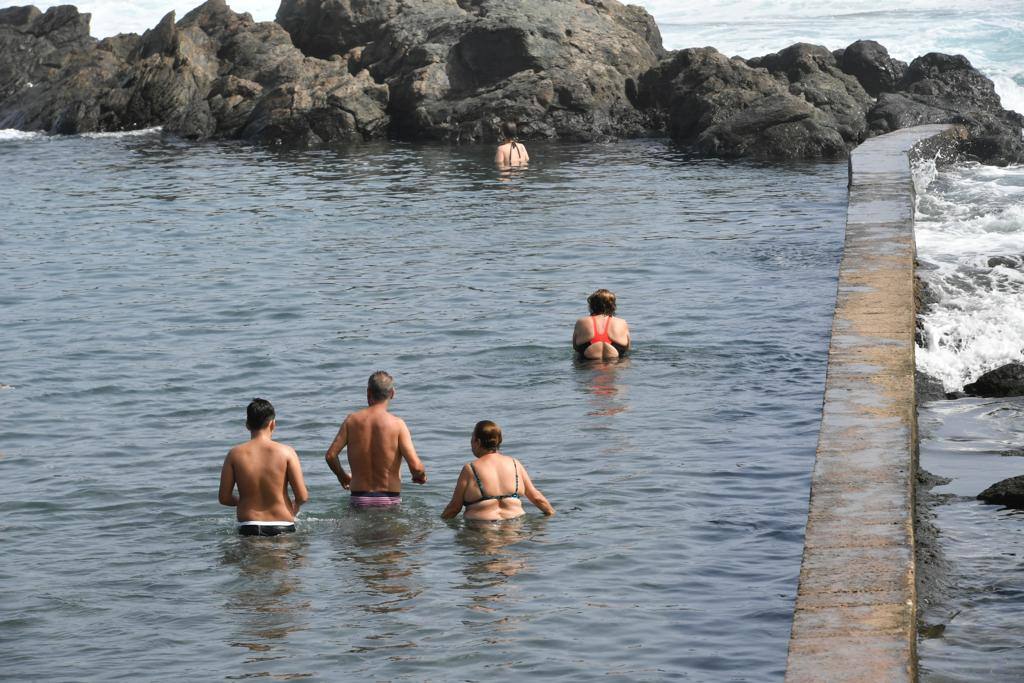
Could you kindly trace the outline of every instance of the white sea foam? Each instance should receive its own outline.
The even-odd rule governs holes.
[[[13,129],[0,129],[0,142],[6,141],[37,140],[43,141],[63,137],[77,137],[91,139],[115,139],[148,136],[158,134],[163,130],[160,126],[150,128],[126,131],[99,132],[85,133],[75,136],[52,136],[42,132],[32,132]]]
[[[37,132],[29,132],[12,129],[0,129],[0,142],[14,140],[25,140],[41,138],[45,138],[45,134]]]
[[[117,138],[138,137],[158,134],[162,131],[162,127],[157,127],[125,131],[104,132],[82,133],[80,137],[92,139],[104,139]]]
[[[917,351],[917,368],[941,380],[948,391],[958,390],[984,372],[1011,361],[1024,361],[1024,167],[1002,168],[972,165],[937,172],[925,165],[915,169],[919,192],[929,174],[933,180],[919,196],[916,229],[918,256],[923,265],[921,273],[939,299],[922,319],[924,346]]]

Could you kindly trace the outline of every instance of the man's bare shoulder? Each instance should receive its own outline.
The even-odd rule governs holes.
[[[404,420],[400,417],[391,413],[387,413],[388,425],[395,429],[402,430],[406,430],[407,426]]]
[[[292,446],[276,441],[271,441],[272,447],[274,453],[288,458],[297,457],[297,453]]]

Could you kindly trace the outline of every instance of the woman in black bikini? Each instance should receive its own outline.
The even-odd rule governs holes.
[[[574,348],[581,358],[591,360],[604,360],[617,358],[627,353],[630,347],[631,341],[628,324],[623,319],[615,317],[616,305],[615,294],[606,289],[599,289],[587,298],[590,316],[578,319],[575,325],[572,342]]]
[[[501,428],[496,424],[487,420],[476,423],[471,440],[471,449],[477,461],[465,465],[460,473],[451,500],[442,513],[444,519],[454,518],[464,506],[464,518],[474,520],[497,521],[519,517],[525,514],[520,495],[524,495],[546,515],[555,515],[554,508],[532,482],[525,468],[515,459],[497,452],[502,440]]]
[[[525,146],[517,140],[517,125],[512,122],[506,122],[501,125],[501,133],[502,139],[496,151],[495,162],[500,168],[507,168],[525,165],[530,160]]]

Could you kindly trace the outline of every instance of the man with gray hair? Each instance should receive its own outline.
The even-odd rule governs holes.
[[[350,505],[357,508],[384,507],[400,503],[401,480],[400,469],[402,458],[406,461],[414,483],[424,484],[427,480],[423,465],[415,451],[409,430],[404,421],[388,412],[389,404],[395,393],[393,376],[383,371],[377,371],[370,376],[367,387],[367,399],[368,407],[348,415],[341,425],[325,456],[325,460],[343,488],[351,491]],[[338,455],[347,447],[351,475],[342,467]]]

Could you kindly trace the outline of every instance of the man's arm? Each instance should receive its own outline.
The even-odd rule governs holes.
[[[550,516],[555,514],[554,508],[541,492],[534,486],[525,468],[519,463],[520,472],[524,487],[524,492],[527,498],[546,515]]]
[[[451,499],[441,514],[442,519],[450,519],[456,516],[463,507],[464,494],[469,480],[468,468],[464,465],[458,479]]]
[[[232,457],[232,453],[230,450],[223,463],[220,479],[219,493],[218,497],[220,504],[232,507],[237,507],[238,503],[238,497],[234,494],[235,480],[233,469]]]
[[[399,448],[399,452],[406,461],[414,483],[425,484],[427,479],[424,467],[422,463],[418,457],[413,444],[410,432],[404,421],[400,421]]]
[[[301,506],[307,502],[309,498],[307,489],[304,480],[300,462],[298,455],[293,449],[288,449],[291,451],[288,458],[286,474],[287,480],[292,490],[294,497],[294,501],[292,504],[292,514],[297,515]]]
[[[339,460],[338,455],[347,445],[348,434],[347,433],[347,418],[343,422],[338,431],[336,436],[329,447],[325,455],[325,459],[330,469],[336,476],[343,489],[349,489],[352,478],[344,469]]]

